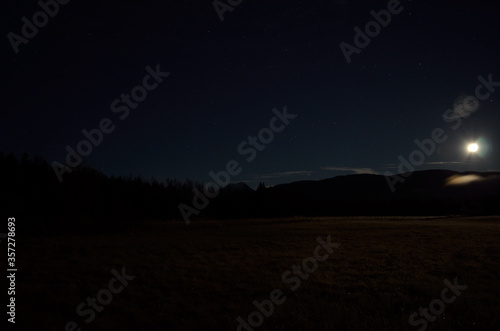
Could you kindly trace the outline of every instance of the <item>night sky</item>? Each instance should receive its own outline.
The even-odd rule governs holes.
[[[168,178],[210,181],[209,173],[224,170],[229,161],[236,160],[242,171],[231,178],[232,182],[245,182],[254,187],[261,181],[268,185],[307,179],[313,180],[354,173],[398,173],[399,155],[406,159],[417,147],[414,141],[431,138],[433,130],[441,128],[448,138],[437,146],[415,170],[434,169],[499,171],[500,60],[498,7],[496,1],[402,1],[389,23],[370,39],[370,43],[351,55],[349,64],[340,46],[343,41],[354,47],[355,26],[365,32],[365,25],[375,19],[369,12],[387,10],[389,1],[244,1],[224,12],[222,22],[212,1],[72,1],[59,5],[58,10],[36,34],[13,48],[11,32],[22,38],[23,16],[30,22],[41,7],[33,1],[6,1],[0,14],[3,39],[1,56],[3,105],[0,120],[0,151],[5,153],[40,155],[49,162],[66,163],[66,146],[76,149],[79,142],[86,139],[81,130],[95,130],[106,117],[114,131],[103,134],[102,140],[84,159],[86,163],[108,175],[153,177],[161,181]],[[491,81],[490,90],[483,86],[479,91],[484,97],[473,111],[458,126],[460,103],[469,96],[475,96],[480,76]],[[136,89],[136,95],[145,99],[128,107],[120,96],[143,84],[144,77],[159,68],[162,75],[144,80],[152,90]],[[255,155],[238,153],[240,143],[248,151],[248,136],[257,136],[263,128],[261,136],[269,141]],[[280,130],[269,137],[270,120],[285,109],[292,118],[286,126],[278,120],[273,122]],[[480,151],[473,155],[467,155],[466,144],[479,141]],[[455,106],[446,119],[442,115]]]

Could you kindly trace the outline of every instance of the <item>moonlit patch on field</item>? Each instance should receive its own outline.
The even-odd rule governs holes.
[[[445,186],[446,185],[463,185],[468,184],[472,182],[480,181],[484,180],[484,178],[477,175],[476,175],[470,174],[472,175],[454,175],[448,178],[447,178]]]

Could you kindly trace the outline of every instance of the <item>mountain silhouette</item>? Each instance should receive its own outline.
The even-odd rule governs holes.
[[[282,212],[288,211],[292,213],[316,215],[387,215],[451,214],[470,213],[474,211],[478,213],[499,213],[495,201],[500,201],[500,173],[496,172],[459,172],[447,170],[426,170],[400,175],[401,182],[396,183],[394,193],[388,183],[392,179],[385,176],[370,174],[358,174],[341,176],[315,181],[301,181],[278,185],[267,189],[267,199],[277,206],[275,210]]]

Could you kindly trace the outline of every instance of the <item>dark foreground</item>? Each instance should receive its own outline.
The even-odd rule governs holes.
[[[428,330],[500,330],[500,217],[436,218],[333,218],[192,222],[188,227],[183,221],[164,223],[154,221],[115,235],[51,236],[21,238],[17,239],[16,329],[69,330],[76,324],[83,330],[235,330],[238,326],[237,317],[261,330],[419,330],[426,322]],[[328,235],[338,247],[319,248],[318,236],[326,243]],[[257,310],[254,300],[265,313],[251,313]],[[293,274],[293,265],[300,265],[300,269]],[[413,325],[408,321],[413,312]]]

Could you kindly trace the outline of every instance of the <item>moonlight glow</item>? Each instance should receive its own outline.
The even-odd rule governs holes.
[[[472,143],[467,146],[467,150],[471,153],[473,153],[477,152],[479,148],[478,144],[474,143]]]

